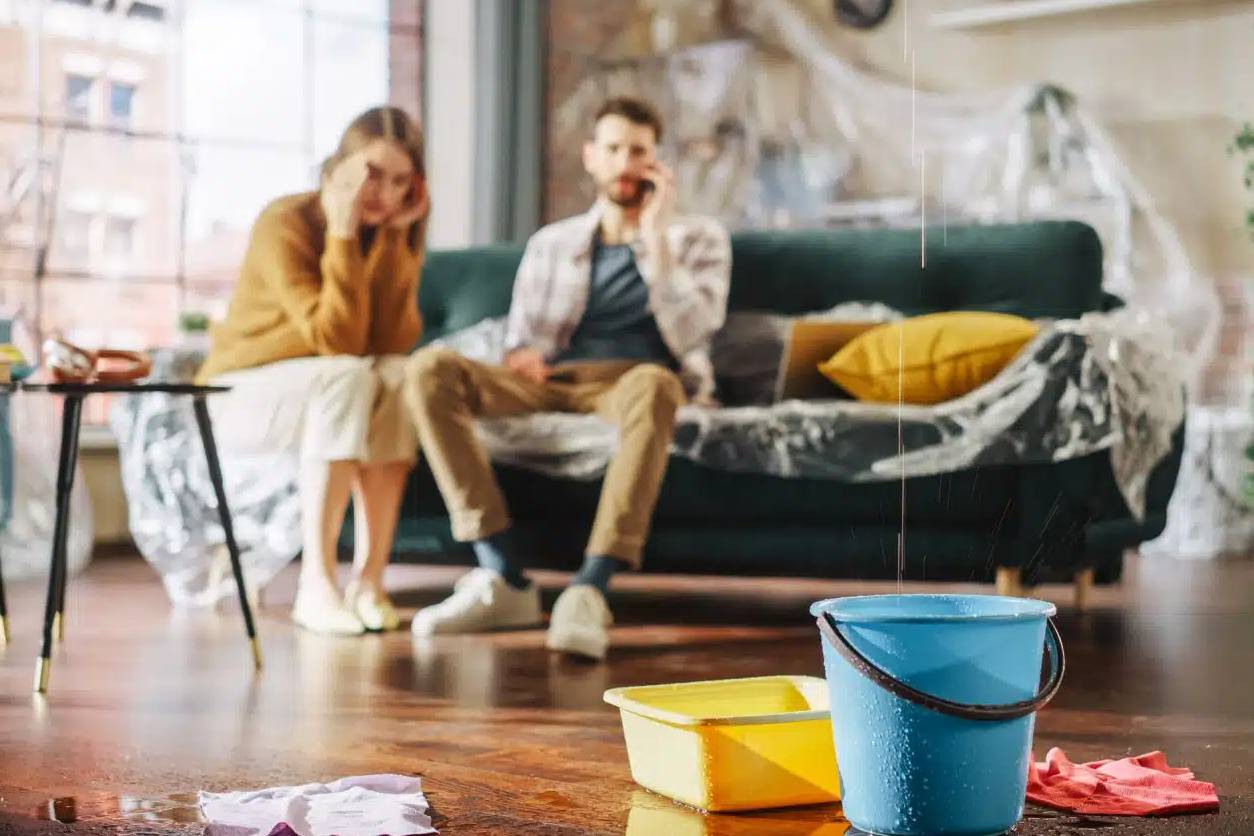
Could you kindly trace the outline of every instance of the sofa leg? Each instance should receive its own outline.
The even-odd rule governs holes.
[[[1021,571],[1019,567],[1004,567],[997,567],[995,585],[997,595],[1016,597],[1023,597],[1024,589],[1021,579]]]
[[[1091,567],[1078,570],[1074,576],[1074,605],[1077,610],[1083,610],[1087,608],[1089,599],[1094,583],[1095,570]]]

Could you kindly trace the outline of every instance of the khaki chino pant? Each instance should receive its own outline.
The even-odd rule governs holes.
[[[416,426],[418,439],[450,513],[454,536],[462,542],[483,539],[512,525],[503,496],[473,426],[476,418],[497,418],[541,412],[595,413],[620,429],[620,445],[608,468],[587,550],[589,555],[609,555],[638,567],[667,462],[677,409],[685,401],[682,387],[676,375],[660,365],[618,361],[568,364],[557,368],[571,378],[537,384],[505,368],[476,362],[446,348],[424,348],[410,357],[404,377],[403,397]]]

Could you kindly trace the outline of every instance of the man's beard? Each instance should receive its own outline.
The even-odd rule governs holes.
[[[625,209],[633,209],[638,207],[644,202],[647,192],[643,185],[643,179],[637,179],[633,181],[634,188],[627,194],[620,196],[617,187],[620,181],[616,178],[601,188],[602,194],[611,202]]]

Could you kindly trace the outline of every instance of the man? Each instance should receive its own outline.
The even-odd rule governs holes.
[[[608,468],[584,564],[554,606],[546,644],[552,649],[598,659],[605,656],[611,619],[604,595],[613,573],[623,566],[638,567],[665,467],[677,409],[687,398],[698,404],[713,404],[713,376],[709,353],[711,338],[724,322],[730,270],[728,234],[715,220],[675,216],[673,175],[655,156],[663,125],[652,107],[636,99],[616,98],[601,106],[583,150],[584,167],[596,184],[599,199],[588,213],[544,227],[529,240],[514,285],[503,366],[486,366],[444,349],[421,350],[412,357],[406,399],[415,417],[420,442],[451,515],[454,536],[472,544],[480,566],[459,581],[451,598],[417,613],[412,630],[419,635],[531,626],[541,621],[538,589],[525,578],[506,507],[486,456],[474,434],[474,420],[541,412],[595,413],[619,426],[620,445]]]

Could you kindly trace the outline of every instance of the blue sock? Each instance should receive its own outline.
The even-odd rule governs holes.
[[[571,581],[571,585],[589,585],[595,587],[603,594],[607,592],[611,579],[616,572],[626,564],[619,559],[605,555],[589,555]]]
[[[490,536],[473,542],[472,546],[480,567],[491,570],[502,576],[506,583],[517,589],[524,589],[531,584],[523,573],[511,529],[507,529]]]

